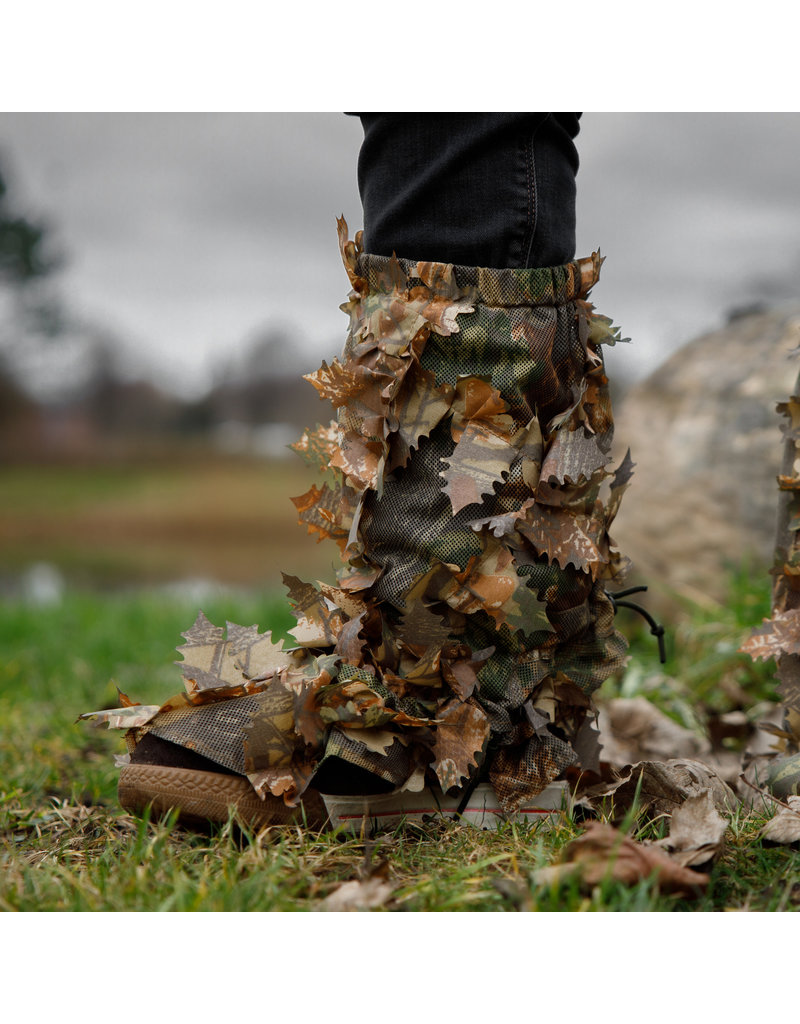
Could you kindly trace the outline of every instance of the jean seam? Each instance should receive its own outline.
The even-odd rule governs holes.
[[[530,267],[531,254],[533,250],[536,237],[537,221],[537,192],[535,146],[536,135],[543,125],[550,119],[551,115],[547,113],[546,117],[535,127],[531,135],[529,145],[530,160],[529,169],[529,189],[531,196],[529,206],[533,211],[530,221],[531,226],[528,245],[525,254],[525,261],[523,265],[526,269]]]
[[[526,224],[520,255],[519,266],[523,268],[527,267],[529,260],[534,238],[536,222],[536,200],[534,150],[534,140],[536,132],[536,127],[530,137],[525,143],[525,158],[527,189]]]

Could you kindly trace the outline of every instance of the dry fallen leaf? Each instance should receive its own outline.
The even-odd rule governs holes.
[[[698,894],[700,889],[708,883],[709,876],[688,869],[653,845],[646,846],[626,836],[612,826],[600,823],[591,823],[584,833],[565,847],[566,862],[539,870],[533,878],[539,884],[553,884],[577,875],[583,885],[590,888],[607,879],[616,880],[628,886],[656,875],[661,891],[689,896]]]
[[[710,790],[704,790],[688,797],[683,804],[674,811],[671,819],[669,836],[655,844],[671,854],[672,858],[684,867],[700,867],[715,859],[721,852],[727,824],[715,806],[713,797]]]
[[[671,814],[690,797],[706,790],[710,791],[715,808],[722,811],[731,810],[737,805],[738,800],[733,791],[712,767],[694,759],[671,759],[665,762],[655,761],[643,761],[626,768],[618,781],[593,787],[583,794],[597,808],[610,798],[613,802],[614,820],[620,820],[632,805],[638,791],[639,806],[650,818],[663,814]]]
[[[602,747],[601,759],[619,768],[642,761],[681,757],[695,758],[709,751],[710,744],[672,720],[643,696],[629,699],[621,698],[612,699],[599,706],[598,725]]]
[[[376,876],[361,880],[351,880],[343,883],[325,898],[320,907],[321,911],[334,912],[344,912],[363,911],[375,909],[386,904],[391,897],[394,889],[394,885]]]
[[[776,815],[765,825],[760,834],[762,838],[770,842],[783,845],[789,845],[800,841],[800,796],[789,796],[787,800],[788,806],[782,807]]]

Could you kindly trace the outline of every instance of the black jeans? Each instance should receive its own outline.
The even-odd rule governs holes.
[[[555,266],[567,262],[575,256],[575,204],[578,155],[573,141],[578,134],[580,113],[361,113],[364,138],[358,161],[358,179],[364,214],[364,250],[371,254],[494,268]]]

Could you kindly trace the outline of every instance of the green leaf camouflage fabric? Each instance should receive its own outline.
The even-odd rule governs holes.
[[[603,262],[598,254],[557,268],[490,270],[365,255],[339,220],[340,249],[353,291],[342,308],[350,320],[344,354],[306,378],[332,407],[335,419],[306,432],[295,449],[319,468],[321,481],[293,503],[310,535],[336,543],[343,563],[333,584],[284,577],[296,619],[295,648],[285,649],[255,627],[216,627],[200,615],[181,649],[186,692],[135,718],[108,712],[110,724],[129,728],[129,745],[149,730],[246,774],[259,794],[273,793],[294,806],[308,786],[328,784],[349,767],[368,789],[462,787],[480,771],[489,777],[506,812],[514,812],[572,765],[589,765],[594,755],[592,692],[624,663],[626,644],[613,625],[613,609],[604,587],[622,577],[626,565],[607,534],[633,470],[629,455],[610,471],[613,420],[600,346],[619,340],[617,330],[586,301]]]

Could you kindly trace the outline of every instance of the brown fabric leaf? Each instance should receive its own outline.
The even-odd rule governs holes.
[[[743,653],[749,654],[753,660],[776,658],[783,654],[800,655],[800,607],[776,613],[772,619],[764,620],[762,626],[755,629],[750,638],[742,644],[739,650]]]
[[[425,262],[418,262],[411,273],[425,283],[431,297],[421,307],[421,313],[434,327],[437,333],[443,336],[448,336],[460,330],[456,319],[458,315],[472,313],[475,309],[469,302],[465,301],[463,292],[456,282],[452,264]]]
[[[338,424],[332,420],[327,426],[318,425],[312,430],[306,430],[299,441],[288,446],[302,457],[307,463],[319,471],[326,470],[338,444]]]
[[[520,745],[500,747],[493,756],[489,769],[489,777],[503,810],[510,814],[517,812],[526,802],[539,794],[576,760],[577,755],[569,745],[552,734],[534,735],[534,727],[528,726],[529,739]]]
[[[455,699],[443,705],[437,713],[437,723],[433,748],[434,758],[432,767],[444,792],[455,786],[459,786],[462,780],[469,777],[471,768],[477,767],[476,755],[482,751],[490,733],[489,721],[482,709],[472,700],[465,702]]]
[[[785,438],[797,441],[800,441],[800,396],[794,395],[786,402],[776,404],[776,411],[787,418],[789,422],[782,426],[782,431]]]
[[[406,464],[413,450],[417,448],[422,438],[428,436],[435,427],[449,411],[455,392],[453,387],[446,384],[438,385],[434,374],[421,368],[415,364],[406,376],[401,390],[392,404],[392,435],[390,441],[391,458],[389,468],[393,470]]]
[[[600,447],[596,434],[587,434],[581,427],[573,431],[563,426],[554,436],[541,467],[540,479],[549,483],[554,480],[559,484],[569,481],[574,483],[591,478],[596,471],[605,467],[610,459],[610,454]]]
[[[517,522],[517,529],[535,549],[540,554],[563,569],[570,565],[597,578],[601,565],[609,560],[601,554],[592,535],[598,533],[598,524],[588,516],[570,513],[567,509],[550,509],[538,504],[527,511],[526,519]]]
[[[229,697],[257,692],[263,688],[257,678],[269,667],[277,668],[290,662],[290,657],[282,652],[281,645],[273,645],[270,632],[259,634],[257,626],[242,627],[232,623],[227,623],[228,639],[223,628],[214,626],[201,611],[192,629],[182,634],[188,642],[176,649],[183,657],[183,661],[178,662],[190,700],[205,694],[209,697],[216,695]],[[267,660],[264,669],[257,667],[258,656]]]
[[[494,485],[502,480],[507,473],[517,453],[507,437],[498,434],[487,424],[473,421],[468,423],[461,435],[451,457],[445,461],[449,467],[441,475],[446,483],[441,489],[450,499],[454,515],[466,506],[475,503],[482,503],[484,495],[491,495],[494,491]]]

